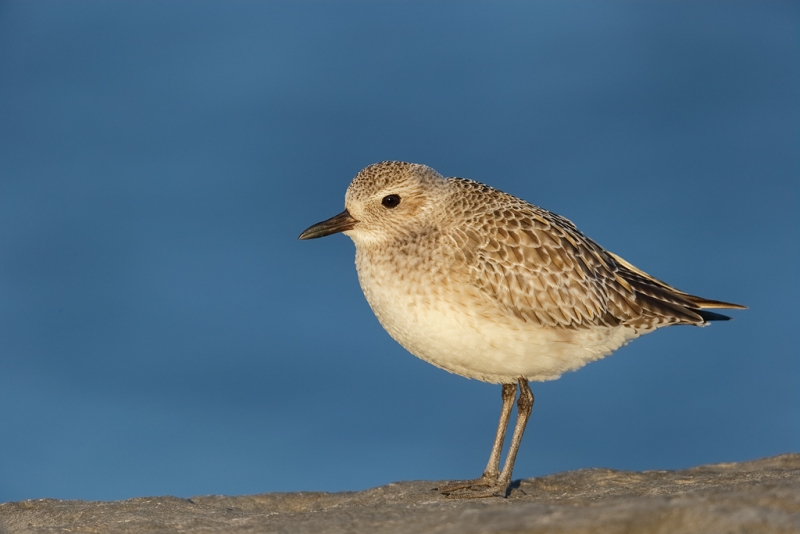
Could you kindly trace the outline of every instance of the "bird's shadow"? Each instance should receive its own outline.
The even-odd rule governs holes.
[[[522,479],[516,479],[518,480],[514,480],[510,483],[506,492],[506,499],[513,492],[511,491],[517,490],[524,495],[528,495],[525,491],[520,488]]]

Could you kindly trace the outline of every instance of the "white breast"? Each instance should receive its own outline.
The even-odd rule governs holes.
[[[455,374],[492,383],[512,383],[521,377],[539,381],[557,379],[563,372],[574,370],[606,355],[636,336],[633,331],[624,327],[601,327],[574,329],[559,327],[547,327],[524,321],[502,310],[496,302],[471,284],[458,283],[439,272],[424,272],[418,277],[396,270],[397,266],[375,261],[359,249],[356,260],[361,287],[373,311],[387,332],[411,353],[428,362]]]

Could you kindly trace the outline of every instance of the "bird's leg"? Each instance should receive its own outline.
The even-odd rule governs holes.
[[[519,382],[520,395],[517,402],[518,416],[512,439],[503,469],[497,481],[497,485],[502,491],[503,497],[507,492],[509,484],[510,486],[514,464],[529,417],[531,413],[534,402],[534,397],[526,379],[520,377]]]
[[[481,479],[491,483],[496,481],[500,473],[499,465],[505,436],[516,392],[516,386],[513,384],[502,384],[502,408],[495,439],[488,463]]]
[[[468,481],[452,484],[438,488],[441,493],[448,494],[456,491],[477,488],[483,489],[494,486],[497,482],[500,472],[499,465],[505,436],[516,392],[516,384],[503,384],[501,393],[502,397],[502,405],[500,418],[493,446],[487,466],[482,476],[476,480]]]
[[[441,492],[452,498],[481,498],[498,496],[505,497],[508,491],[515,461],[534,401],[534,397],[525,378],[519,378],[519,384],[520,394],[517,402],[518,416],[505,464],[502,471],[493,483],[484,480],[486,472],[482,478],[475,481],[475,484],[459,485],[454,487],[440,488]],[[494,448],[487,471],[493,466],[494,454]],[[512,398],[513,401],[514,386],[511,384]],[[505,407],[505,384],[504,386],[504,411]],[[506,425],[509,419],[506,415]]]

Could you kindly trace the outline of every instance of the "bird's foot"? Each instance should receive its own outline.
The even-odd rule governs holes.
[[[438,487],[438,491],[446,497],[453,499],[468,499],[498,497],[506,497],[509,485],[498,481],[496,477],[488,477],[484,476],[474,480],[458,482]]]

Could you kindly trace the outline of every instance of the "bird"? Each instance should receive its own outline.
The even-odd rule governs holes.
[[[651,276],[586,236],[568,219],[470,178],[444,177],[427,165],[385,160],[368,166],[356,174],[346,191],[344,211],[303,231],[298,239],[307,240],[342,232],[356,244],[355,262],[360,286],[373,312],[386,331],[410,353],[438,367],[464,377],[501,385],[501,415],[487,466],[478,479],[443,485],[436,489],[448,498],[506,497],[509,492],[514,464],[535,399],[528,382],[552,380],[606,356],[634,338],[668,325],[702,325],[731,318],[712,309],[745,309],[742,305],[703,298],[683,292]],[[515,398],[517,402],[517,418],[502,471],[499,462]]]

